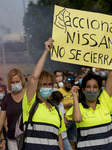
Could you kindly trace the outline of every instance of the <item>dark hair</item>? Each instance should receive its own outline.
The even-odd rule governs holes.
[[[58,72],[62,73],[63,72],[59,70],[55,70],[54,73],[55,76],[57,72]]]
[[[79,70],[77,73],[77,75],[81,75],[85,73],[84,72],[83,70]]]
[[[102,77],[93,73],[89,73],[83,78],[82,83],[82,88],[85,88],[86,86],[87,81],[93,79],[95,79],[97,81],[99,88],[100,89],[102,85]]]
[[[52,101],[57,101],[58,102],[62,100],[63,98],[63,96],[61,92],[59,91],[54,91],[53,93],[52,91],[51,97],[50,97]]]
[[[107,81],[105,80],[107,80],[107,76],[103,76],[102,79],[103,80]]]

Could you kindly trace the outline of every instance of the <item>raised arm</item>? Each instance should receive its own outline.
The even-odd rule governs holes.
[[[31,99],[33,98],[34,94],[36,91],[38,83],[38,80],[41,73],[46,59],[49,52],[52,47],[53,43],[53,39],[51,38],[49,38],[48,41],[45,42],[45,49],[40,59],[36,65],[33,72],[29,83],[27,89],[27,93],[26,91],[28,103],[30,103]]]
[[[112,70],[110,70],[108,74],[108,77],[106,83],[105,89],[109,96],[111,97],[112,93]]]
[[[78,99],[79,95],[78,93],[79,87],[77,86],[73,86],[71,90],[71,91],[73,95],[74,100],[73,107],[73,117],[72,115],[73,121],[77,122],[81,122],[82,120],[81,112],[80,111]]]

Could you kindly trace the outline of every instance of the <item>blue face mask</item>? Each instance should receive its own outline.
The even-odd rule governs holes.
[[[99,75],[99,73],[97,72],[94,73],[97,75]]]
[[[105,88],[103,85],[101,88],[102,92]]]
[[[57,91],[57,88],[53,88],[52,91],[53,93],[53,91]]]
[[[52,88],[40,88],[39,95],[44,99],[46,99],[51,96],[52,90]]]
[[[106,75],[107,74],[103,71],[101,71],[101,76],[105,77]]]
[[[0,100],[2,100],[4,96],[4,93],[0,93]]]
[[[86,72],[86,74],[90,71],[84,71],[85,74]]]
[[[83,78],[79,79],[80,86],[82,83]]]

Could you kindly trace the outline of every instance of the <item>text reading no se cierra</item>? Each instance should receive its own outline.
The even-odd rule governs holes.
[[[111,65],[112,61],[112,59],[109,55],[105,55],[101,53],[97,53],[92,51],[88,52],[84,52],[86,53],[82,55],[81,50],[72,49],[68,51],[67,49],[67,52],[64,47],[61,47],[57,46],[57,50],[53,44],[53,46],[51,50],[51,57],[55,56],[57,58],[64,58],[64,56],[66,55],[66,51],[67,53],[68,57],[69,55],[68,60],[69,63],[69,60],[74,60],[78,61],[83,60],[84,62],[91,63],[102,64]]]

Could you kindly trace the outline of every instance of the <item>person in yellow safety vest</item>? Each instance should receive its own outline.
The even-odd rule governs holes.
[[[80,150],[97,150],[101,149],[106,150],[111,150],[112,148],[112,120],[111,116],[112,106],[112,97],[111,99],[112,93],[112,71],[109,71],[109,72],[105,88],[105,90],[103,90],[100,94],[102,84],[102,80],[101,76],[90,73],[85,76],[82,81],[82,89],[84,96],[84,98],[80,104],[78,101],[78,93],[79,87],[75,86],[73,87],[71,91],[73,95],[74,99],[74,104],[72,108],[67,112],[66,117],[69,118],[73,119],[76,123],[76,125],[78,129],[78,134],[77,149]]]

